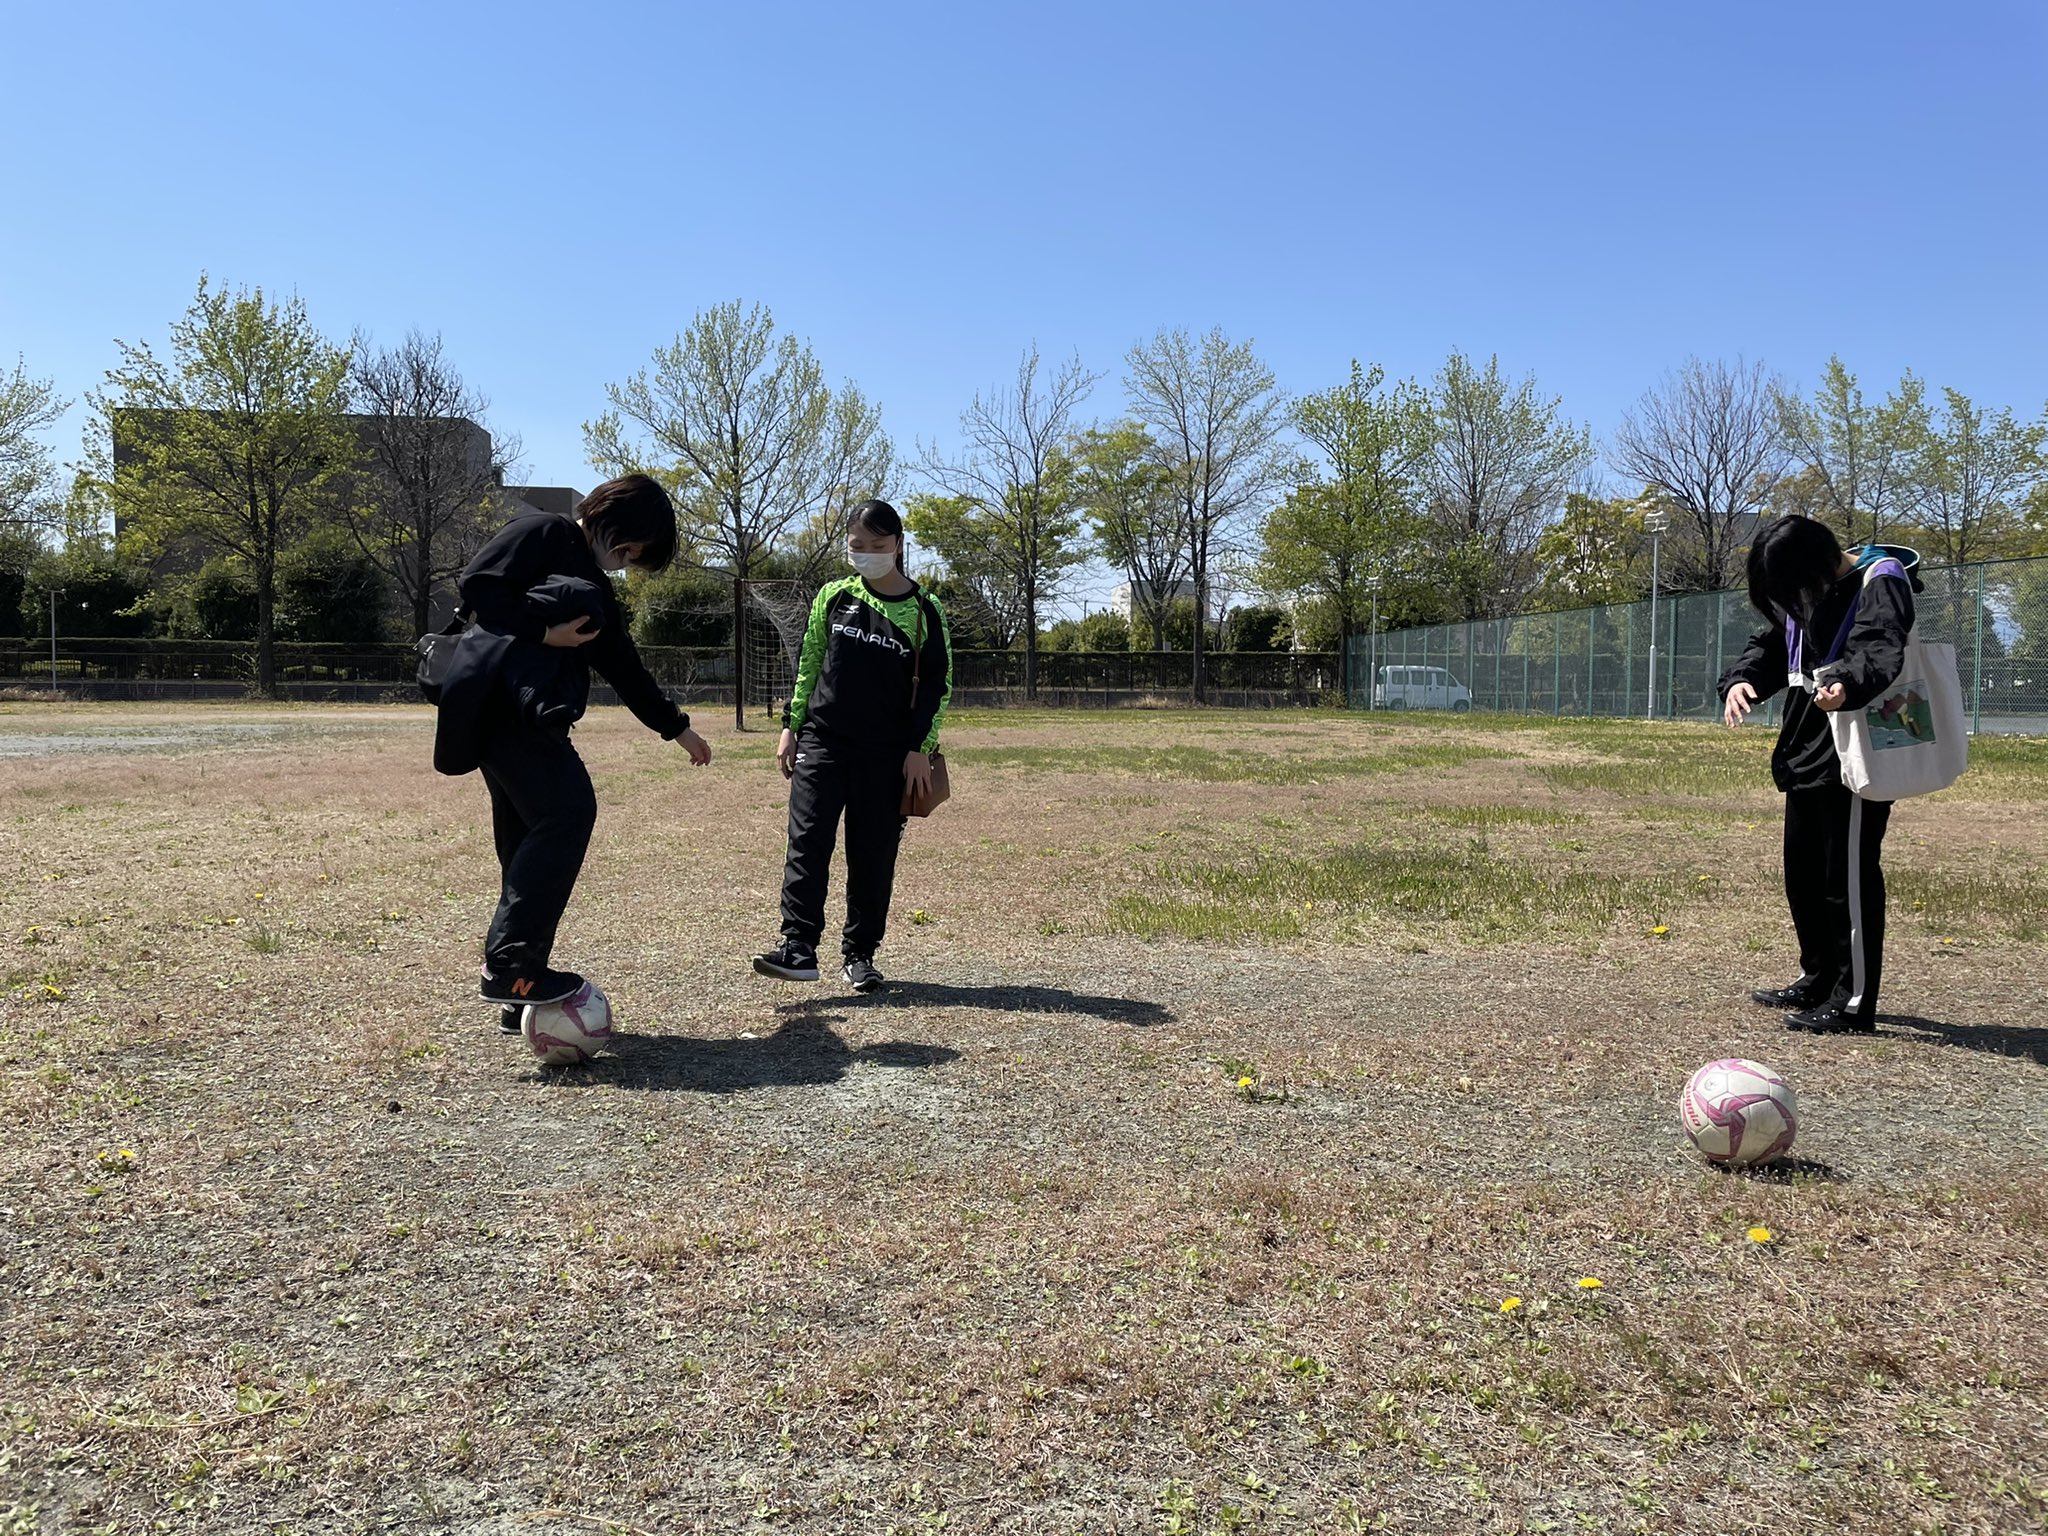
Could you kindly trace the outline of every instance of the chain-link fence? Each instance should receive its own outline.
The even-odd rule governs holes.
[[[1346,652],[1346,698],[1353,708],[1471,709],[1531,714],[1711,718],[1719,716],[1718,678],[1762,624],[1741,591],[1665,595],[1657,600],[1405,629],[1353,638]],[[1915,604],[1922,637],[1954,643],[1974,730],[2048,732],[2048,558],[1927,569]]]

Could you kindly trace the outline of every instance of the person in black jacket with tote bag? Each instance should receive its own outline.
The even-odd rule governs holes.
[[[1873,1031],[1883,964],[1886,895],[1880,857],[1892,803],[1861,798],[1846,788],[1830,718],[1838,711],[1864,709],[1899,677],[1914,619],[1912,553],[1881,545],[1845,552],[1830,529],[1813,519],[1788,515],[1767,524],[1749,553],[1749,596],[1766,623],[1720,679],[1725,722],[1737,726],[1756,704],[1783,689],[1788,692],[1771,772],[1785,798],[1784,885],[1800,952],[1801,974],[1791,984],[1751,994],[1760,1005],[1788,1010],[1787,1027],[1817,1033]]]
[[[629,566],[658,572],[672,561],[677,543],[673,505],[660,485],[645,475],[630,475],[601,484],[580,503],[575,519],[541,512],[514,518],[487,542],[460,574],[459,601],[471,618],[442,697],[444,732],[460,732],[461,740],[436,741],[436,761],[461,772],[470,761],[480,767],[489,792],[502,892],[486,938],[480,993],[516,1028],[519,1007],[567,998],[581,987],[582,977],[551,966],[553,942],[586,853],[596,814],[595,790],[567,732],[587,693],[589,670],[603,677],[642,724],[684,749],[697,767],[709,763],[712,750],[648,672],[632,642],[610,575]],[[558,658],[551,669],[538,647],[548,647]],[[462,704],[451,718],[450,693]]]

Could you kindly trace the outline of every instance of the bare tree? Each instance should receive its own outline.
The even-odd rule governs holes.
[[[361,332],[354,338],[351,383],[366,460],[367,480],[349,500],[346,518],[363,553],[389,577],[408,606],[416,633],[432,628],[434,597],[446,590],[486,536],[506,474],[520,452],[516,438],[494,438],[482,425],[489,401],[469,387],[445,355],[440,337],[412,330],[397,347],[376,351]]]
[[[1720,590],[1735,583],[1742,551],[1787,461],[1776,400],[1782,388],[1760,364],[1706,362],[1694,357],[1643,394],[1635,409],[1624,415],[1616,433],[1612,462],[1616,470],[1647,487],[1680,519],[1680,537],[1673,540],[1667,587],[1678,590]]]
[[[29,378],[20,358],[11,373],[0,373],[0,529],[41,528],[56,522],[62,501],[55,488],[55,462],[47,445],[38,436],[63,417],[71,402],[59,398],[52,381]]]
[[[1011,589],[1023,622],[1026,698],[1036,698],[1039,615],[1073,567],[1085,558],[1073,461],[1068,449],[1076,411],[1097,380],[1075,355],[1041,381],[1039,353],[1034,345],[1021,357],[1014,382],[977,395],[961,418],[963,449],[956,457],[942,456],[934,447],[921,447],[919,472],[960,515],[943,525],[956,544],[948,559],[994,577]]]
[[[1172,473],[1159,461],[1158,445],[1140,425],[1126,421],[1106,429],[1096,428],[1084,432],[1074,443],[1079,505],[1093,526],[1102,553],[1127,579],[1132,619],[1143,621],[1150,629],[1155,651],[1165,651],[1167,617],[1188,566],[1187,526]]]
[[[1857,378],[1832,356],[1810,403],[1785,387],[1774,393],[1786,447],[1802,467],[1802,492],[1815,514],[1832,521],[1852,543],[1878,542],[1889,523],[1906,515],[1912,499],[1911,478],[1915,455],[1928,429],[1923,383],[1909,372],[1881,405],[1867,405]]]
[[[699,313],[684,334],[655,353],[652,368],[606,390],[612,409],[584,428],[590,462],[612,474],[641,469],[664,480],[677,496],[687,536],[724,564],[734,582],[735,723],[745,726],[746,633],[744,588],[787,531],[823,513],[842,515],[855,503],[881,492],[894,455],[877,410],[850,382],[833,392],[809,347],[788,334],[778,339],[770,312],[732,302]],[[629,440],[627,422],[640,429],[641,439]]]
[[[1482,370],[1454,351],[1432,385],[1437,447],[1428,471],[1442,546],[1437,553],[1441,579],[1465,617],[1490,617],[1509,610],[1535,583],[1535,544],[1576,479],[1594,460],[1590,431],[1561,415],[1561,398],[1541,399],[1533,375],[1511,385],[1501,375],[1497,356]]]
[[[1291,479],[1292,461],[1277,449],[1287,407],[1272,370],[1257,358],[1250,341],[1232,344],[1218,328],[1196,342],[1185,330],[1162,331],[1128,351],[1126,383],[1132,416],[1152,434],[1181,506],[1196,608],[1193,690],[1197,702],[1204,696],[1203,650],[1213,570],[1230,554],[1241,553],[1236,540],[1246,516],[1261,509],[1268,495]]]

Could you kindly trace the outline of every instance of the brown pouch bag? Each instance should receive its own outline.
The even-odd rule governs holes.
[[[908,817],[928,817],[951,797],[950,777],[946,758],[942,752],[935,751],[930,755],[931,773],[929,792],[916,794],[906,779],[898,814]],[[911,708],[915,710],[921,686],[921,665],[924,634],[924,600],[921,592],[916,599],[919,618],[917,635],[913,655],[913,674],[911,692]]]

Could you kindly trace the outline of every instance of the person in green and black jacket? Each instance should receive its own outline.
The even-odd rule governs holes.
[[[847,915],[841,943],[844,976],[857,992],[873,992],[885,984],[873,960],[885,934],[898,849],[906,821],[900,809],[907,787],[926,789],[951,688],[951,645],[945,613],[903,570],[903,525],[895,508],[872,499],[855,508],[849,524],[848,556],[858,575],[825,586],[813,602],[792,697],[787,706],[776,759],[791,788],[782,904],[783,944],[753,961],[758,973],[794,982],[819,979],[817,952],[824,926],[829,866],[842,813],[846,823]]]

